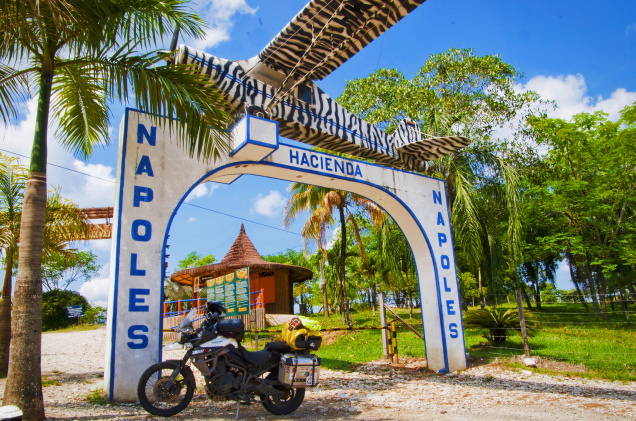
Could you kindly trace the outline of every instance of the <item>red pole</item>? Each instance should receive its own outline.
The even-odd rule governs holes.
[[[164,300],[163,307],[163,315],[164,319],[166,317],[167,309],[167,304]]]
[[[198,313],[201,312],[201,308],[200,310],[201,304],[201,298],[199,297],[197,297],[197,306],[198,310],[197,311]]]
[[[177,310],[179,314],[182,310],[182,305],[181,300],[178,300],[178,308]]]

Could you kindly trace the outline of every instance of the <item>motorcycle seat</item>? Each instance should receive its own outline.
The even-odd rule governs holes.
[[[265,349],[275,353],[286,353],[291,352],[291,349],[289,345],[284,341],[272,341],[274,342],[269,342],[265,344]]]
[[[256,352],[246,350],[242,348],[243,349],[237,350],[233,350],[243,357],[246,361],[255,366],[258,366],[268,360],[272,355],[272,353],[266,349],[259,351],[254,351]]]

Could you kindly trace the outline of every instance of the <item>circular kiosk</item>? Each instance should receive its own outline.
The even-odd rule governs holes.
[[[250,293],[263,289],[264,306],[267,314],[293,314],[294,307],[293,298],[293,283],[304,281],[313,277],[312,271],[303,267],[265,261],[258,252],[246,233],[242,224],[238,236],[224,258],[220,262],[195,268],[191,268],[176,272],[171,275],[171,281],[182,285],[191,286],[198,284],[200,288],[207,286],[207,281],[245,267],[249,267]]]

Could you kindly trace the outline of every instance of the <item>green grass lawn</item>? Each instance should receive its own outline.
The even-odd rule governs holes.
[[[542,311],[525,311],[528,316],[538,323],[529,340],[532,355],[575,365],[583,365],[588,369],[586,373],[563,373],[589,377],[596,377],[614,380],[636,381],[636,330],[634,326],[626,326],[625,317],[618,306],[615,314],[610,314],[610,322],[596,321],[593,313],[586,313],[579,304],[544,304]],[[381,330],[327,333],[326,343],[316,354],[322,358],[324,368],[350,370],[357,364],[382,358]],[[491,347],[478,330],[466,329],[465,334],[467,352],[474,357],[483,358],[487,361],[499,357],[505,358],[524,354],[521,336],[513,335],[499,348]],[[400,356],[425,357],[424,342],[398,322],[398,347]],[[352,313],[354,326],[380,326],[379,312],[375,315],[365,310]],[[340,315],[333,315],[326,319],[321,315],[314,315],[310,317],[320,322],[323,328],[344,327]],[[422,329],[419,311],[410,320],[408,310],[396,310],[399,315],[418,330]],[[634,313],[633,305],[629,310]]]

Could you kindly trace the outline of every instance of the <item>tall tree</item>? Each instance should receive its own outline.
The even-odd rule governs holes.
[[[41,261],[45,223],[47,142],[50,112],[59,125],[57,136],[63,146],[81,157],[88,157],[95,147],[108,141],[109,105],[113,100],[129,102],[153,115],[174,117],[169,124],[184,140],[184,146],[190,153],[209,158],[217,156],[226,149],[226,132],[208,129],[212,127],[224,128],[229,120],[221,93],[207,83],[205,75],[196,75],[188,65],[158,65],[166,55],[154,52],[155,45],[176,28],[189,35],[203,37],[202,20],[187,9],[183,0],[5,0],[0,3],[0,114],[6,124],[17,117],[16,103],[33,94],[38,102],[29,176],[26,187],[22,217],[13,327],[8,379],[5,386],[4,404],[15,404],[23,410],[25,420],[40,420],[44,418],[44,411],[39,363],[41,344]]]
[[[499,277],[493,275],[501,267],[502,235],[518,234],[520,223],[518,211],[518,175],[492,140],[497,134],[496,130],[509,125],[511,121],[523,121],[534,112],[539,104],[539,96],[533,92],[518,93],[515,87],[522,75],[512,66],[495,55],[476,56],[471,49],[452,49],[446,52],[432,55],[413,78],[409,79],[396,69],[380,69],[368,77],[349,82],[338,101],[369,122],[380,126],[391,134],[404,118],[417,122],[424,136],[445,136],[459,134],[471,138],[473,142],[469,147],[429,163],[426,174],[445,180],[455,243],[467,251],[465,255],[471,257],[471,265],[480,283],[486,275],[492,282]],[[507,230],[496,230],[495,216],[502,218]]]
[[[609,121],[606,114],[599,112],[593,114],[583,113],[575,116],[569,121],[547,118],[534,118],[530,120],[530,133],[547,151],[545,157],[544,178],[534,185],[531,194],[536,197],[543,215],[553,215],[559,229],[541,237],[542,242],[549,247],[558,247],[565,252],[580,280],[586,282],[597,318],[601,312],[607,321],[606,297],[610,292],[606,274],[614,273],[618,267],[635,265],[636,261],[636,218],[636,151],[633,146],[636,141],[636,103],[623,109],[621,119],[616,122]]]
[[[16,159],[0,155],[0,248],[4,254],[4,262],[5,272],[0,310],[0,373],[6,374],[8,369],[8,361],[11,332],[11,301],[12,277],[16,259],[19,255],[18,241],[20,237],[20,229],[24,194],[28,172],[24,166],[18,164]],[[43,255],[44,267],[57,258],[70,256],[74,253],[66,248],[69,241],[86,235],[88,224],[83,213],[76,205],[61,198],[58,191],[53,191],[47,199],[47,211],[44,230]]]
[[[88,281],[100,270],[101,266],[97,264],[97,256],[91,251],[85,251],[69,250],[64,253],[55,253],[46,259],[42,267],[43,286],[46,291],[57,290],[67,290],[72,283],[81,280]]]
[[[302,234],[306,244],[310,241],[315,241],[322,252],[326,247],[326,229],[335,222],[334,216],[336,212],[340,225],[341,237],[339,291],[340,295],[341,311],[343,315],[343,322],[352,325],[346,290],[345,273],[345,266],[347,235],[347,222],[351,222],[356,240],[360,239],[359,229],[355,220],[355,210],[360,209],[369,216],[373,223],[379,225],[384,218],[384,211],[373,202],[361,196],[349,192],[299,183],[294,183],[291,188],[292,195],[286,207],[284,217],[284,224],[289,226],[293,220],[303,212],[308,211],[310,215],[302,230]],[[360,243],[361,253],[364,253],[364,247]]]

